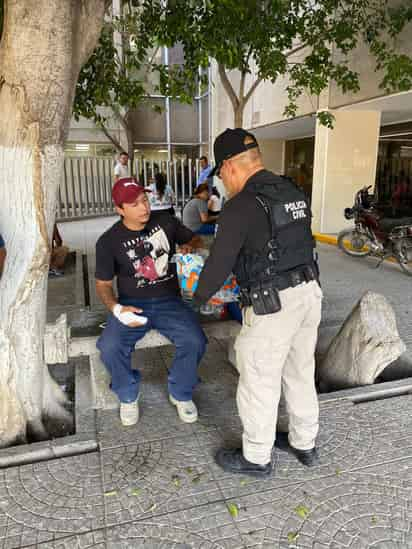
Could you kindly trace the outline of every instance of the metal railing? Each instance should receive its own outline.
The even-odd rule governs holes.
[[[108,158],[88,157],[66,157],[64,163],[64,173],[62,182],[59,188],[57,216],[58,221],[100,216],[111,215],[115,212],[111,197],[111,190],[114,183],[114,165],[112,159]],[[181,213],[184,206],[191,196],[199,176],[200,168],[198,159],[167,161],[158,162],[138,157],[135,161],[135,173],[140,183],[147,187],[152,181],[157,171],[163,172],[175,195],[177,212]]]

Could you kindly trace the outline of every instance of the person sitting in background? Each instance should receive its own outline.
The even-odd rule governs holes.
[[[151,211],[168,211],[171,215],[175,215],[175,211],[173,206],[175,202],[175,197],[171,186],[167,184],[166,178],[164,174],[160,172],[155,174],[154,181],[149,187],[152,192],[150,193],[149,198],[150,203]]]
[[[54,225],[52,239],[52,251],[50,260],[49,273],[49,277],[56,277],[63,276],[64,272],[63,270],[66,258],[69,252],[69,248],[63,245],[62,239],[57,227],[56,222]]]
[[[219,192],[215,186],[214,186],[208,202],[208,210],[209,216],[216,216],[220,213],[222,206],[222,200]]]
[[[1,235],[0,233],[0,278],[3,272],[6,256],[6,252],[5,243]]]
[[[195,189],[193,196],[183,209],[183,224],[195,233],[205,235],[214,234],[215,228],[214,222],[216,221],[217,217],[209,216],[208,211],[208,202],[209,198],[208,183],[204,182]]]

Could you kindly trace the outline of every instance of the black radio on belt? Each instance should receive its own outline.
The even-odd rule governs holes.
[[[252,287],[249,292],[249,298],[255,314],[260,315],[272,314],[281,310],[281,303],[279,293],[276,288],[273,287],[273,282],[263,283],[265,282],[259,284],[259,286]]]

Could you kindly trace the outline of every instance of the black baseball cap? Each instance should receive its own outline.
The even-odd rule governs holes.
[[[212,170],[209,175],[218,175],[223,162],[228,159],[250,149],[258,147],[257,141],[254,135],[241,128],[230,129],[228,128],[216,138],[214,144],[214,150],[215,166]]]

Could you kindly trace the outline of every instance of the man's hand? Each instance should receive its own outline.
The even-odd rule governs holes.
[[[143,317],[136,317],[134,320],[135,314],[139,314],[143,312],[142,309],[132,306],[123,306],[117,303],[112,309],[113,314],[120,322],[129,327],[136,328],[144,326],[147,322],[147,318]]]

